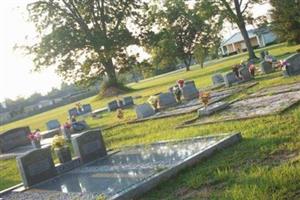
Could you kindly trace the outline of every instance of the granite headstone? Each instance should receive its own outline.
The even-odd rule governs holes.
[[[186,100],[188,101],[199,97],[199,92],[197,88],[196,88],[194,84],[188,84],[184,86],[183,85],[182,91],[182,95],[185,101]]]
[[[100,129],[93,129],[95,130],[90,130],[82,133],[72,139],[72,144],[74,149],[75,155],[79,157],[82,163],[86,163],[97,159],[103,157],[107,155],[106,147],[103,139],[102,134]]]
[[[286,59],[286,61],[288,64],[289,65],[285,68],[284,72],[284,75],[287,76],[299,75],[300,73],[300,53],[295,53],[297,54],[294,54],[290,56]]]
[[[86,115],[86,113],[91,113],[92,112],[92,108],[90,104],[85,104],[83,105],[82,106],[83,111]]]
[[[223,78],[222,74],[214,74],[212,77],[213,86],[214,85],[219,85],[224,83],[224,76]]]
[[[57,174],[51,154],[51,150],[49,146],[48,148],[45,148],[33,150],[23,155],[16,158],[17,162],[17,165],[20,172],[23,183],[26,188],[51,178],[55,177]]]
[[[177,102],[173,94],[173,93],[168,92],[166,93],[161,93],[159,96],[159,108],[164,109],[164,108],[168,108],[176,105],[177,103]]]
[[[239,69],[239,72],[242,77],[243,77],[243,81],[248,81],[252,79],[252,76],[249,71],[248,67],[243,67]]]
[[[124,97],[123,100],[124,106],[130,106],[134,105],[134,101],[132,97],[133,96],[126,96],[128,97]]]
[[[201,116],[207,116],[222,110],[226,109],[229,105],[227,102],[218,102],[213,104],[212,104],[205,108],[205,107],[202,108],[198,110],[198,115]]]
[[[265,74],[268,74],[274,72],[274,70],[272,66],[272,63],[270,62],[264,61],[260,63],[261,72]]]
[[[115,99],[114,101],[109,102],[107,105],[108,111],[111,112],[117,110],[119,108],[118,103]]]
[[[141,119],[151,116],[155,114],[155,111],[151,105],[147,103],[143,103],[145,104],[137,105],[135,109],[137,117],[137,119]]]
[[[233,72],[229,72],[227,73],[226,73],[224,77],[225,84],[228,88],[229,87],[234,83],[236,83],[240,81],[235,75]]]
[[[60,128],[61,125],[58,120],[54,119],[55,120],[51,120],[46,123],[48,131],[49,130],[51,130]]]
[[[78,115],[78,111],[77,108],[74,107],[74,108],[68,110],[69,115],[70,119],[72,116],[77,116]]]
[[[1,134],[0,135],[0,154],[8,152],[8,151],[17,147],[25,146],[31,144],[30,140],[27,137],[30,132],[30,128],[28,127],[19,127],[21,128],[17,128],[9,130]]]

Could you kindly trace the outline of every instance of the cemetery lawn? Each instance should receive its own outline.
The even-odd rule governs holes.
[[[177,125],[196,116],[195,113],[162,119],[148,121],[141,123],[124,125],[103,131],[105,142],[108,148],[114,149],[129,145],[140,144],[147,144],[162,140],[187,138],[197,136],[231,132],[241,132],[243,137],[241,142],[227,149],[220,151],[210,158],[191,168],[186,169],[177,176],[162,183],[153,190],[143,195],[142,199],[250,199],[300,199],[300,105],[297,104],[280,115],[276,115],[245,120],[205,125],[179,129],[174,129]],[[232,65],[240,62],[246,55],[242,55],[224,59],[220,61],[213,62],[203,69],[196,66],[189,72],[183,71],[166,76],[154,78],[130,86],[136,90],[128,94],[134,96],[140,95],[143,97],[134,101],[138,104],[144,102],[152,94],[166,90],[179,79],[193,79],[199,89],[211,85],[211,76],[216,72],[222,72],[230,71]],[[74,103],[31,117],[5,125],[0,127],[1,132],[13,127],[29,125],[33,129],[38,128],[45,130],[45,122],[52,119],[57,119],[62,123],[66,120],[67,110],[75,105]],[[284,78],[279,71],[268,75],[262,75],[255,77],[259,84],[230,98],[233,99],[243,97],[262,88],[296,82],[300,82],[300,76]],[[0,160],[0,190],[21,183],[14,159],[9,160]],[[116,118],[116,113],[106,113],[99,119],[86,119],[88,124],[92,127],[105,127],[135,119],[135,113],[132,108],[124,111],[125,119],[121,121]],[[283,44],[267,47],[270,54],[276,56],[280,59],[299,49],[300,45],[287,47]],[[99,100],[95,97],[82,100],[81,103],[91,103],[93,110],[102,107],[112,98]]]

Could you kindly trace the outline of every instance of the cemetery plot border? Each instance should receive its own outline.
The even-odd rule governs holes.
[[[241,100],[232,102],[230,106],[227,110],[220,112],[219,116],[206,117],[194,119],[185,122],[181,125],[175,128],[184,128],[194,126],[210,124],[225,122],[239,120],[243,120],[272,115],[280,114],[296,104],[300,102],[300,91],[296,92],[292,92],[277,94],[277,95],[258,97],[261,99],[256,98],[246,99]],[[246,106],[246,101],[256,101],[256,103],[263,102],[263,99],[273,99],[282,99],[282,101],[278,103],[279,102],[266,102],[262,103],[261,107],[256,107],[250,108],[252,103],[248,103],[248,108],[241,111],[237,112],[238,106]],[[266,109],[260,112],[259,108]],[[286,100],[288,97],[290,101],[286,102]],[[235,112],[238,113],[237,115],[234,115]],[[265,110],[268,108],[270,110]],[[277,103],[277,105],[273,104]]]

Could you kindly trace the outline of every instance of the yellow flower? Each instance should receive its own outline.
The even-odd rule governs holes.
[[[60,136],[56,135],[53,137],[52,144],[53,145],[51,145],[53,149],[57,148],[61,148],[61,147],[65,146],[66,142],[64,138],[62,137],[64,136]]]

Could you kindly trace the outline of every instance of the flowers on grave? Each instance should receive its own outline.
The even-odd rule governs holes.
[[[122,109],[118,108],[117,111],[117,118],[119,119],[123,119],[124,118],[124,114]]]
[[[55,135],[53,138],[51,146],[53,149],[58,149],[62,148],[66,145],[66,141],[63,136],[61,136]]]
[[[279,63],[280,68],[283,70],[285,70],[287,66],[291,65],[285,60],[280,60]]]
[[[71,129],[71,127],[72,127],[70,123],[66,122],[63,126],[64,129]]]
[[[202,92],[200,95],[201,100],[205,107],[207,107],[209,102],[210,97],[210,93],[208,92]]]
[[[181,89],[177,86],[176,85],[173,89],[174,92],[173,92],[176,98],[177,102],[181,103],[181,99],[182,93]]]
[[[156,110],[157,110],[159,106],[158,103],[159,105],[158,96],[150,96],[148,100],[148,103]]]
[[[39,130],[35,130],[34,132],[29,133],[28,137],[27,135],[28,139],[30,139],[32,141],[40,141],[41,140],[41,136]]]
[[[184,80],[182,79],[181,79],[177,81],[178,86],[181,88],[182,88],[184,84]]]

